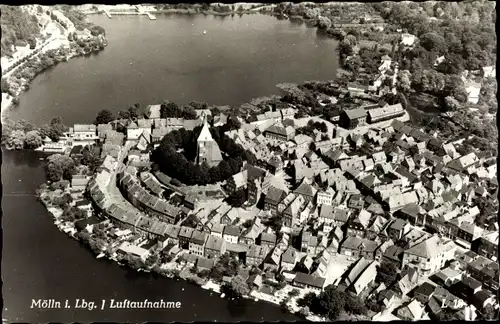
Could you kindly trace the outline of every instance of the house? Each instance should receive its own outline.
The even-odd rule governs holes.
[[[260,245],[250,245],[247,253],[246,260],[246,264],[249,266],[253,265],[258,266],[262,264],[270,249],[266,246]]]
[[[451,286],[462,279],[462,272],[460,271],[455,270],[450,267],[448,267],[439,271],[432,276],[431,277],[432,280],[437,283],[440,284],[445,287],[449,287]]]
[[[312,201],[316,194],[317,190],[316,188],[312,186],[311,181],[310,181],[306,178],[304,178],[300,185],[293,191],[294,194],[299,195],[304,197],[305,201],[309,202]]]
[[[496,299],[494,294],[487,290],[481,290],[477,292],[476,292],[473,297],[472,299],[472,303],[477,309],[481,311],[485,309],[488,305],[495,307],[495,304],[497,304]]]
[[[273,155],[267,162],[267,170],[273,174],[274,175],[278,174],[283,171],[283,163],[282,158],[278,155]]]
[[[406,46],[413,46],[417,38],[416,36],[408,33],[405,33],[401,34],[401,43]]]
[[[411,302],[397,310],[397,315],[400,319],[410,321],[420,320],[421,319],[423,314],[424,314],[424,309],[423,307],[418,300],[414,299]]]
[[[474,80],[466,80],[464,83],[466,92],[468,96],[468,103],[478,104],[479,96],[481,88],[481,83],[473,81]]]
[[[363,208],[358,214],[358,215],[350,220],[347,225],[347,231],[348,235],[354,236],[365,237],[366,232],[368,228],[372,215],[367,211]]]
[[[136,123],[132,121],[127,127],[127,140],[138,140],[140,136],[144,130],[138,127],[137,123]]]
[[[353,129],[357,127],[364,126],[366,123],[366,116],[367,118],[366,110],[363,108],[357,108],[359,109],[346,110],[342,111],[340,115],[339,122],[340,126],[341,126],[346,129]]]
[[[240,230],[238,227],[230,225],[228,225],[224,227],[223,234],[223,239],[230,243],[236,244],[238,243],[238,239],[240,235]]]
[[[129,255],[145,260],[149,254],[149,250],[143,248],[129,243],[130,242],[124,242],[118,247],[116,254],[122,257]]]
[[[467,263],[466,268],[470,276],[478,280],[483,283],[486,288],[493,290],[498,290],[499,284],[499,266],[498,262],[491,261],[482,256],[478,256],[477,258]]]
[[[193,234],[194,229],[189,227],[181,226],[181,228],[178,235],[179,243],[179,247],[184,248],[189,245],[189,242]]]
[[[192,235],[189,241],[189,252],[200,256],[204,256],[205,244],[205,243],[207,239],[207,233],[196,230],[194,230]]]
[[[428,282],[424,282],[422,285],[418,286],[414,293],[414,295],[415,299],[416,299],[423,304],[426,304],[431,298],[434,292],[435,288],[436,287]]]
[[[391,239],[395,242],[396,242],[403,238],[404,235],[409,232],[411,228],[410,224],[406,221],[398,218],[389,225],[386,230],[389,237]]]
[[[264,263],[263,267],[264,271],[268,272],[269,271],[277,271],[280,265],[281,255],[282,255],[284,251],[280,248],[279,247],[275,247],[266,257],[264,260]]]
[[[266,129],[263,133],[266,138],[273,139],[280,141],[288,141],[294,138],[295,136],[295,129],[291,126],[283,126],[283,124],[279,123],[273,125]]]
[[[402,296],[405,296],[418,284],[419,276],[416,270],[412,268],[408,268],[410,269],[404,270],[401,273],[401,278],[396,284],[393,288],[394,290]]]
[[[350,198],[348,202],[348,207],[354,209],[358,209],[358,210],[363,208],[365,203],[365,200],[363,196],[359,194],[353,194]]]
[[[299,195],[289,204],[283,212],[283,225],[289,227],[291,227],[298,223],[299,214],[306,203],[306,199],[301,195]]]
[[[449,289],[450,292],[465,301],[472,301],[472,297],[478,292],[482,289],[482,283],[474,278],[465,276],[459,281],[452,285]]]
[[[96,125],[76,124],[75,124],[73,128],[73,140],[76,141],[94,141],[98,139],[96,132],[97,130]]]
[[[455,159],[449,162],[446,166],[451,169],[455,170],[459,172],[463,172],[467,170],[467,169],[475,164],[480,160],[478,158],[473,151],[470,153],[457,159]]]
[[[148,105],[145,110],[145,112],[144,114],[146,118],[151,119],[160,119],[161,117],[161,105]]]
[[[396,118],[401,116],[405,114],[405,112],[401,104],[400,103],[393,105],[385,105],[384,107],[372,109],[368,110],[367,115],[367,122],[370,124],[388,120]]]
[[[216,236],[212,235],[209,235],[205,244],[204,251],[204,256],[210,259],[214,259],[218,258],[226,252],[226,241],[221,237]]]
[[[394,291],[387,289],[383,288],[377,296],[377,302],[381,303],[387,308],[391,306],[397,298],[395,293],[394,292]],[[381,286],[383,285],[385,288],[385,286],[382,282]]]
[[[494,79],[496,76],[496,68],[493,66],[486,66],[482,68],[482,77],[485,78],[493,77]]]
[[[110,124],[100,124],[98,125],[97,126],[97,133],[100,141],[104,141],[108,133],[113,131],[112,125]]]
[[[276,244],[276,235],[273,233],[262,233],[261,235],[260,244],[261,246],[265,246],[266,247],[270,250],[274,248]]]
[[[80,176],[74,175],[71,181],[71,187],[76,190],[80,191],[84,191],[85,190],[90,179],[85,176]]]
[[[374,253],[378,246],[377,242],[353,236],[347,238],[342,244],[340,250],[341,254],[355,258],[362,257],[372,260],[374,259]]]
[[[223,238],[223,235],[222,235],[224,228],[225,224],[215,223],[211,229],[211,235],[218,237]]]
[[[269,210],[275,213],[278,211],[278,206],[286,196],[286,192],[280,189],[273,186],[270,186],[264,200],[264,208],[265,210]]]
[[[252,275],[248,278],[247,283],[250,289],[259,289],[261,288],[263,284],[263,280],[262,276],[258,274],[253,274],[255,275]]]
[[[476,240],[480,238],[484,230],[481,228],[470,222],[464,221],[457,226],[456,231],[456,239],[464,242],[467,247],[471,247],[471,243]]]
[[[241,235],[238,242],[243,243],[248,245],[252,245],[256,244],[256,241],[259,236],[264,229],[265,227],[261,222],[260,218],[256,218],[251,227],[247,228]]]
[[[317,277],[312,275],[299,272],[298,272],[295,277],[292,284],[297,287],[310,289],[314,291],[320,292],[323,290],[325,283],[326,279],[324,278]]]
[[[403,268],[409,267],[410,268],[414,268],[419,274],[426,275],[430,275],[441,269],[444,265],[446,261],[454,259],[454,254],[456,247],[452,241],[447,241],[443,240],[437,236],[433,236],[419,243],[414,245],[404,252],[403,256],[402,265]]]
[[[181,228],[182,227],[178,225],[168,224],[165,233],[165,237],[168,239],[169,243],[176,245],[179,243],[179,235]]]
[[[293,247],[289,246],[285,252],[281,255],[281,270],[284,271],[292,271],[295,266],[298,260],[297,252]]]
[[[138,150],[143,151],[145,151],[151,143],[152,140],[150,131],[145,130],[145,131],[142,132],[138,139],[138,142],[136,146]]]
[[[205,271],[203,270],[209,271],[214,267],[215,263],[214,259],[210,259],[202,257],[198,257],[197,260],[196,265],[196,269],[197,267],[198,271]]]
[[[354,292],[358,296],[370,285],[374,282],[377,275],[377,268],[379,264],[377,261],[373,261],[366,267],[364,269],[358,277],[354,281],[352,285],[348,289]]]
[[[335,194],[335,191],[330,187],[329,186],[326,190],[322,190],[317,192],[317,195],[316,200],[318,205],[331,205],[332,203],[333,198]]]
[[[498,255],[499,231],[494,231],[492,232],[486,232],[478,239],[473,242],[471,246],[471,250],[485,257],[496,261]]]

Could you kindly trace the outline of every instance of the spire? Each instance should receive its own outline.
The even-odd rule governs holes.
[[[202,130],[198,138],[198,142],[214,141],[213,140],[211,133],[210,133],[206,115],[203,111],[202,115],[203,121],[203,125]]]

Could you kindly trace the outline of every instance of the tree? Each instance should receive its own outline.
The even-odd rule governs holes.
[[[323,16],[319,16],[318,19],[317,24],[320,29],[327,29],[331,28],[332,24],[331,20],[327,17]]]
[[[71,179],[72,174],[75,172],[75,166],[73,160],[68,156],[59,154],[55,154],[48,157],[47,170],[47,176],[49,180],[54,182],[63,179]]]
[[[159,261],[159,257],[157,253],[151,253],[148,257],[145,262],[145,265],[148,267],[150,267],[157,263]]]
[[[21,130],[16,130],[12,132],[8,138],[6,143],[6,147],[9,149],[21,150],[24,148],[25,144],[25,137],[26,137],[25,133]]]
[[[309,292],[306,294],[301,298],[297,300],[297,305],[301,307],[307,307],[307,306],[312,304],[313,300],[316,298],[316,294],[313,292]]]
[[[362,65],[362,61],[360,56],[358,55],[357,55],[353,57],[346,61],[345,65],[346,69],[352,72],[357,73],[359,69]]]
[[[120,110],[118,113],[118,118],[123,119],[127,119],[131,118],[130,115],[129,111],[127,110]]]
[[[136,119],[139,117],[139,104],[135,104],[135,105],[128,108],[128,111],[129,117],[135,120]]]
[[[398,272],[398,270],[394,263],[388,262],[384,262],[378,267],[377,272],[376,280],[381,283],[383,283],[387,286],[390,286],[396,279]]]
[[[411,80],[410,82],[411,75],[409,71],[407,70],[403,70],[399,73],[398,78],[399,76],[399,83],[398,81],[399,86],[399,90],[403,92],[407,93],[410,91],[411,87]]]
[[[339,52],[342,57],[345,57],[350,56],[354,53],[353,48],[353,47],[349,41],[350,40],[344,39],[339,45]]]
[[[38,131],[34,130],[33,130],[26,133],[25,142],[25,144],[26,148],[30,149],[34,149],[39,147],[42,146],[42,139]]]
[[[442,55],[445,54],[446,50],[446,42],[444,38],[440,35],[435,32],[430,32],[421,36],[419,40],[420,41],[420,45],[426,49],[426,50],[434,52],[438,55]]]
[[[113,121],[114,119],[112,112],[108,110],[104,109],[98,113],[96,117],[95,122],[96,125],[103,124],[107,124]]]
[[[161,118],[180,118],[182,113],[181,109],[178,106],[178,105],[173,102],[165,101],[165,102],[161,104],[160,112]]]
[[[232,280],[230,284],[226,286],[226,295],[231,296],[235,298],[239,298],[246,295],[250,292],[250,290],[244,278],[239,275],[236,275]]]
[[[461,105],[460,104],[456,99],[450,96],[448,96],[444,98],[444,101],[446,110],[451,111],[455,111],[459,110]]]
[[[82,151],[82,155],[81,164],[88,166],[90,171],[94,171],[95,169],[101,165],[101,159],[99,155],[97,154],[92,150],[91,151],[87,145],[86,147],[84,147]]]

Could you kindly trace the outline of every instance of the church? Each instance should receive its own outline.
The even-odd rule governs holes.
[[[213,138],[210,132],[208,124],[206,115],[203,115],[203,127],[199,136],[197,140],[197,165],[205,162],[211,167],[216,166],[223,160],[222,157],[221,152],[216,141]]]

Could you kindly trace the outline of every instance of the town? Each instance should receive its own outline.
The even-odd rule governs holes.
[[[2,142],[7,147],[48,153],[46,170],[48,181],[36,193],[52,214],[59,229],[88,245],[98,258],[107,257],[122,266],[191,282],[228,298],[250,298],[274,303],[307,319],[317,321],[350,320],[498,320],[498,189],[496,153],[491,147],[498,136],[489,132],[496,113],[495,95],[489,89],[496,76],[495,64],[486,57],[488,38],[467,47],[467,62],[450,51],[438,57],[441,36],[429,31],[416,36],[410,28],[398,28],[399,20],[414,13],[395,8],[385,17],[366,13],[359,23],[337,13],[350,8],[318,9],[314,4],[302,5],[281,4],[271,8],[280,17],[302,16],[316,22],[318,29],[340,39],[341,68],[333,81],[311,81],[300,85],[284,83],[277,86],[285,95],[256,99],[239,107],[213,106],[195,101],[181,107],[170,101],[148,105],[142,112],[138,103],[115,116],[108,110],[101,110],[93,124],[77,124],[67,128],[59,117],[38,129],[22,122],[8,124]],[[444,99],[438,102],[439,115],[414,121],[415,107],[433,97]],[[368,32],[344,31],[364,25]],[[460,59],[465,72],[452,65]],[[331,21],[335,16],[343,16],[343,21]],[[445,15],[434,8],[433,15]]]
[[[495,195],[497,188],[495,157],[478,157],[475,153],[459,154],[460,142],[445,142],[408,124],[408,115],[401,104],[363,104],[358,108],[341,111],[329,121],[316,117],[295,118],[298,112],[292,103],[275,102],[262,105],[261,113],[251,122],[214,109],[194,109],[190,112],[178,112],[172,103],[148,106],[143,116],[126,119],[109,119],[95,125],[75,125],[55,143],[47,137],[39,150],[79,157],[87,150],[105,158],[92,175],[84,171],[73,175],[71,181],[60,180],[41,193],[41,198],[57,216],[57,224],[65,231],[90,244],[96,253],[144,270],[187,279],[226,295],[245,296],[281,304],[307,315],[318,312],[312,295],[331,290],[348,294],[354,303],[369,305],[367,310],[354,309],[349,313],[361,315],[371,314],[373,320],[463,319],[471,320],[498,309],[496,294],[498,287],[498,225],[492,222],[486,228],[475,225],[475,220],[480,213],[476,201]],[[192,132],[196,137],[194,165],[210,170],[211,181],[198,179],[188,186],[171,175],[187,172],[177,165],[157,165],[163,161],[155,152],[169,149],[171,137],[188,137]],[[222,131],[225,145],[230,141],[251,158],[236,158],[222,148]],[[66,204],[79,211],[70,217],[57,206]],[[371,96],[350,86],[343,94]],[[228,159],[240,160],[224,172],[220,166]],[[177,117],[183,114],[190,115],[192,119]],[[174,152],[182,156],[183,147]]]

